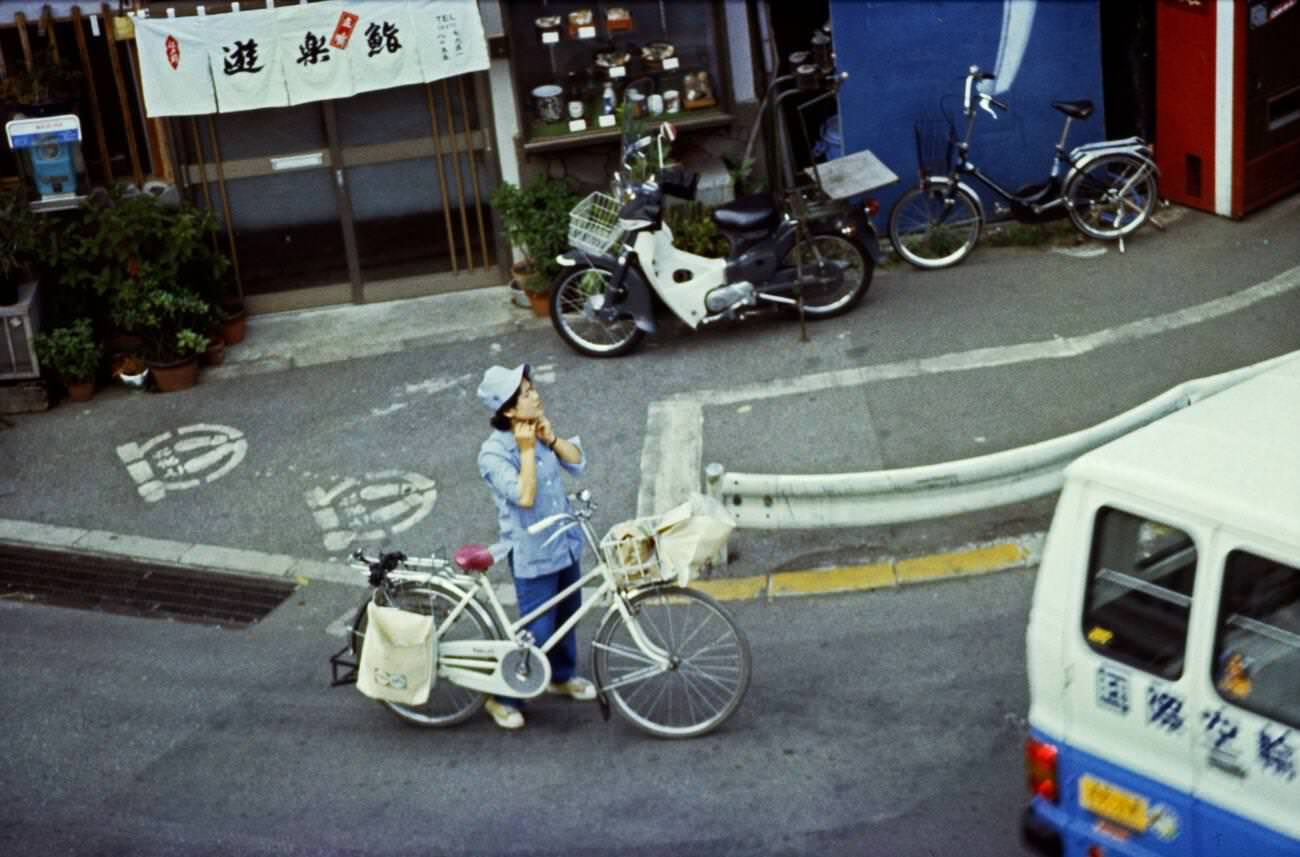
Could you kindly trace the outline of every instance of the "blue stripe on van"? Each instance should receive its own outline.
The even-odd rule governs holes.
[[[1029,732],[1035,739],[1056,745],[1058,751],[1057,771],[1060,799],[1056,806],[1036,797],[1032,801],[1032,810],[1062,835],[1065,855],[1083,857],[1090,845],[1098,844],[1107,856],[1138,857],[1190,857],[1198,854],[1193,819],[1193,796],[1095,756],[1075,749],[1035,728]],[[1094,814],[1079,806],[1079,780],[1084,773],[1147,799],[1151,808],[1163,807],[1162,820],[1143,833],[1127,830],[1118,824],[1104,823]]]
[[[1091,754],[1074,749],[1040,730],[1031,728],[1030,733],[1035,739],[1055,745],[1058,751],[1057,775],[1061,798],[1055,805],[1038,798],[1032,798],[1030,810],[1062,836],[1065,857],[1084,857],[1090,844],[1099,844],[1106,854],[1127,857],[1185,857],[1266,857],[1300,857],[1300,841],[1214,805],[1196,800],[1192,796]],[[1085,772],[1172,809],[1177,815],[1177,834],[1165,840],[1150,830],[1145,834],[1131,833],[1126,840],[1098,830],[1097,817],[1078,805],[1079,779]],[[1170,834],[1167,822],[1162,832]],[[1122,835],[1123,830],[1115,826],[1114,831]]]

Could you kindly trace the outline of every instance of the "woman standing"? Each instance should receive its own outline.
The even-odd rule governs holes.
[[[561,477],[561,470],[576,476],[585,471],[586,459],[579,437],[558,438],[544,412],[542,398],[532,383],[527,363],[511,369],[496,365],[486,370],[478,390],[479,398],[492,413],[492,433],[481,446],[477,464],[496,504],[501,540],[510,546],[509,560],[521,617],[581,579],[580,559],[585,544],[577,527],[546,544],[553,532],[530,535],[527,526],[549,515],[571,511]],[[573,628],[548,652],[552,681],[547,691],[585,701],[596,697],[593,683],[576,675],[577,643]],[[527,626],[539,646],[581,606],[581,590],[576,591]],[[485,706],[499,727],[517,730],[525,725],[519,699],[489,697]]]

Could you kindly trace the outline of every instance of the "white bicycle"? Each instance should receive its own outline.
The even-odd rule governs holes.
[[[433,616],[437,674],[427,702],[419,706],[382,701],[396,716],[419,726],[444,727],[464,722],[482,707],[486,693],[528,699],[542,694],[551,680],[547,652],[596,606],[610,602],[592,643],[592,663],[601,711],[608,720],[610,704],[640,729],[660,738],[700,737],[720,726],[737,710],[751,682],[751,652],[745,635],[726,610],[709,595],[686,586],[690,572],[683,562],[669,559],[682,551],[668,540],[691,529],[685,520],[669,520],[670,515],[624,522],[598,542],[590,521],[595,506],[587,489],[570,498],[576,513],[549,516],[528,528],[534,534],[555,528],[550,540],[577,525],[601,562],[577,582],[512,623],[485,572],[505,555],[499,549],[469,544],[456,551],[451,562],[434,557],[410,558],[399,552],[353,556],[354,566],[364,568],[373,588],[357,612],[348,644],[331,658],[335,685],[355,682],[366,633],[367,601]],[[580,609],[545,641],[535,641],[525,626],[582,587],[599,581],[593,596],[584,599]],[[712,555],[718,544],[697,544],[686,548],[697,556]],[[645,534],[641,545],[629,533]]]

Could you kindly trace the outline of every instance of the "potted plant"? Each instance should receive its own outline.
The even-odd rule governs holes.
[[[32,213],[29,204],[22,193],[17,189],[0,191],[0,305],[13,305],[19,300],[19,286],[28,276],[27,264],[32,258],[37,246],[38,215]]]
[[[103,203],[83,205],[56,255],[61,263],[58,278],[61,293],[84,298],[112,325],[116,340],[131,343],[124,351],[144,359],[160,390],[191,386],[197,373],[197,355],[207,350],[209,332],[217,318],[216,302],[224,285],[225,259],[212,249],[213,218],[210,213],[187,205],[166,205],[149,194],[129,195],[115,189]]]
[[[492,195],[492,208],[500,217],[508,239],[524,255],[524,261],[515,267],[516,275],[522,278],[522,288],[528,296],[536,315],[545,316],[549,314],[549,294],[551,283],[561,269],[554,259],[569,248],[568,239],[569,214],[578,201],[577,195],[561,180],[539,175],[522,187],[507,182],[500,185]]]
[[[101,355],[100,348],[95,339],[92,324],[89,319],[80,319],[70,325],[37,334],[34,344],[41,365],[55,375],[68,391],[70,401],[83,402],[92,398]]]

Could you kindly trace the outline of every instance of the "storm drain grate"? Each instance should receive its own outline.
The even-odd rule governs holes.
[[[243,627],[259,621],[287,599],[295,588],[292,583],[179,568],[174,566],[123,559],[61,553],[35,548],[4,546],[0,548],[0,599],[28,599],[56,606],[199,623]]]

